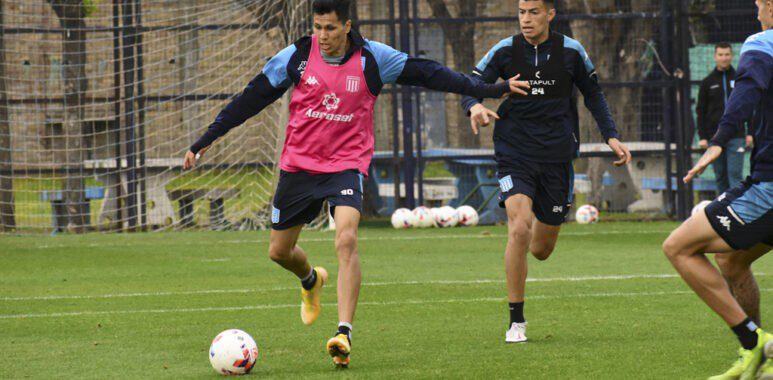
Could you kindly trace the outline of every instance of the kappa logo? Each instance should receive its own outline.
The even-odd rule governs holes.
[[[537,79],[541,79],[541,71],[537,71],[535,75],[535,76]]]
[[[315,76],[311,76],[306,80],[305,84],[308,85],[319,85],[319,83]]]
[[[731,223],[730,219],[726,216],[719,216],[718,214],[717,218],[722,226],[726,228],[729,233],[731,230]]]
[[[328,111],[333,110],[337,110],[340,102],[340,100],[336,95],[335,93],[331,93],[325,95],[322,103],[326,108]]]

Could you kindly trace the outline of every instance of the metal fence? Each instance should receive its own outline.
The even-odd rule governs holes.
[[[591,115],[582,105],[582,96],[578,94],[582,142],[581,158],[575,161],[577,202],[594,204],[610,214],[635,219],[658,217],[686,218],[696,198],[713,196],[715,185],[712,175],[708,174],[691,185],[684,185],[680,179],[697,156],[694,123],[694,107],[697,95],[696,85],[714,67],[713,46],[720,41],[733,42],[737,48],[746,37],[759,30],[754,3],[741,1],[583,1],[561,0],[556,2],[558,14],[551,28],[581,41],[594,63],[614,116],[624,140],[633,151],[634,162],[626,168],[618,169],[611,165],[613,159],[604,145]],[[491,194],[496,192],[495,166],[492,159],[492,128],[484,128],[479,137],[471,135],[468,119],[460,113],[459,96],[439,94],[416,88],[403,88],[386,93],[377,116],[378,149],[383,150],[374,163],[376,184],[382,197],[400,196],[379,203],[383,214],[398,206],[410,207],[443,201],[456,205],[464,201],[483,211],[493,211]],[[517,1],[462,1],[403,0],[359,10],[357,23],[369,38],[385,40],[415,55],[439,61],[458,71],[467,72],[499,41],[518,32]],[[455,193],[439,191],[444,180],[455,188]],[[498,102],[485,103],[493,110]]]
[[[288,97],[224,138],[195,173],[180,172],[181,156],[225,104],[243,88],[272,54],[310,30],[309,0],[115,0],[109,1],[3,0],[0,27],[0,230],[118,230],[142,228],[178,228],[202,225],[218,228],[252,228],[267,224]],[[581,158],[575,161],[577,203],[593,203],[612,216],[638,219],[658,217],[685,218],[697,197],[710,197],[714,188],[711,172],[689,187],[679,180],[696,156],[694,109],[699,81],[713,69],[713,45],[723,40],[734,44],[736,50],[747,36],[759,30],[754,3],[746,0],[632,0],[598,1],[558,0],[553,29],[581,41],[593,62],[623,137],[634,153],[634,163],[618,170],[579,94]],[[491,126],[474,137],[459,105],[460,97],[410,87],[386,86],[377,103],[375,118],[376,153],[367,186],[366,209],[370,215],[387,215],[398,206],[469,204],[480,209],[484,221],[501,221],[503,214],[496,204],[497,189]],[[517,0],[357,0],[352,3],[355,26],[369,39],[384,42],[418,57],[434,59],[465,74],[499,41],[518,32]],[[496,100],[484,104],[495,110]]]

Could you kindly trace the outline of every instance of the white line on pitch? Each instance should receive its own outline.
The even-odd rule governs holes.
[[[293,287],[275,287],[255,289],[221,289],[172,292],[122,293],[95,295],[62,295],[19,297],[8,297],[0,298],[0,301],[58,300],[77,299],[94,299],[140,297],[169,296],[190,295],[256,293],[278,291],[297,290],[298,286]],[[679,277],[675,274],[640,274],[638,275],[583,276],[578,277],[536,278],[528,278],[527,282],[572,282],[617,280],[674,278]],[[504,283],[504,280],[494,279],[479,279],[475,280],[442,280],[418,281],[373,282],[361,284],[365,286],[389,286],[412,285],[458,285]]]
[[[157,309],[135,310],[91,311],[65,312],[58,313],[30,314],[0,315],[0,319],[12,319],[69,317],[104,315],[151,314],[185,313],[196,312],[218,312],[297,308],[299,304],[280,304],[276,305],[261,305],[234,307],[183,308],[179,309]],[[628,292],[594,293],[546,296],[529,296],[528,300],[538,300],[572,298],[633,297],[680,295],[694,294],[692,291],[674,291],[668,292],[663,291],[659,292]],[[505,298],[498,298],[491,297],[487,298],[452,299],[440,300],[415,300],[372,302],[360,302],[359,306],[387,306],[410,305],[442,304],[488,302],[505,302]],[[325,303],[325,307],[336,307],[336,303]],[[759,289],[764,292],[773,291],[773,289]]]
[[[362,236],[357,239],[360,241],[402,241],[425,240],[450,239],[470,239],[507,238],[507,234],[481,234],[466,234],[452,235],[442,234],[411,236],[397,236],[385,237],[387,236],[374,237]],[[670,230],[636,231],[613,231],[573,232],[563,232],[560,236],[585,236],[608,235],[639,235],[662,234],[670,233]],[[246,239],[240,239],[236,240],[219,240],[188,242],[175,241],[174,244],[166,244],[169,245],[196,245],[219,244],[267,244],[269,240],[263,239],[250,240]],[[125,246],[125,243],[92,243],[88,244],[72,244],[74,245],[60,244],[42,245],[30,247],[30,249],[78,248],[83,247],[95,248],[104,247],[112,247]],[[301,237],[300,242],[333,242],[336,240],[332,237],[318,238],[305,238]],[[158,245],[166,241],[163,240],[150,240],[147,244]]]

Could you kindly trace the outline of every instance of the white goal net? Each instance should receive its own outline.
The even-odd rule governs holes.
[[[167,229],[197,226],[222,229],[263,228],[271,221],[269,207],[286,115],[286,97],[217,142],[194,171],[182,172],[182,156],[231,98],[239,94],[272,55],[310,30],[309,0],[1,0],[0,71],[0,230],[21,232],[66,231],[112,231],[130,229]]]

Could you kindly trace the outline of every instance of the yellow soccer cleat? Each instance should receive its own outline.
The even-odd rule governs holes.
[[[335,365],[340,368],[348,368],[350,361],[350,357],[351,343],[347,335],[343,334],[338,334],[327,341],[326,349],[332,358]]]
[[[757,379],[762,380],[773,380],[773,361],[769,358],[768,358],[763,365],[760,370],[759,375]]]
[[[759,370],[758,379],[763,380],[773,380],[773,342],[768,342],[765,346],[764,352],[766,358],[764,363]]]
[[[752,350],[739,349],[739,357],[730,369],[721,375],[710,377],[709,380],[752,380],[757,379],[759,370],[764,360],[769,353],[773,355],[773,335],[766,332],[761,329],[757,329],[758,339],[757,345]]]
[[[738,380],[743,373],[745,369],[751,361],[753,355],[751,350],[746,350],[742,348],[739,348],[739,357],[730,368],[725,373],[711,377],[707,380]]]
[[[302,294],[301,317],[304,324],[309,325],[313,324],[317,319],[321,311],[321,305],[320,296],[322,288],[327,282],[328,274],[324,268],[320,267],[315,267],[314,269],[317,275],[317,280],[311,290],[302,289]]]

